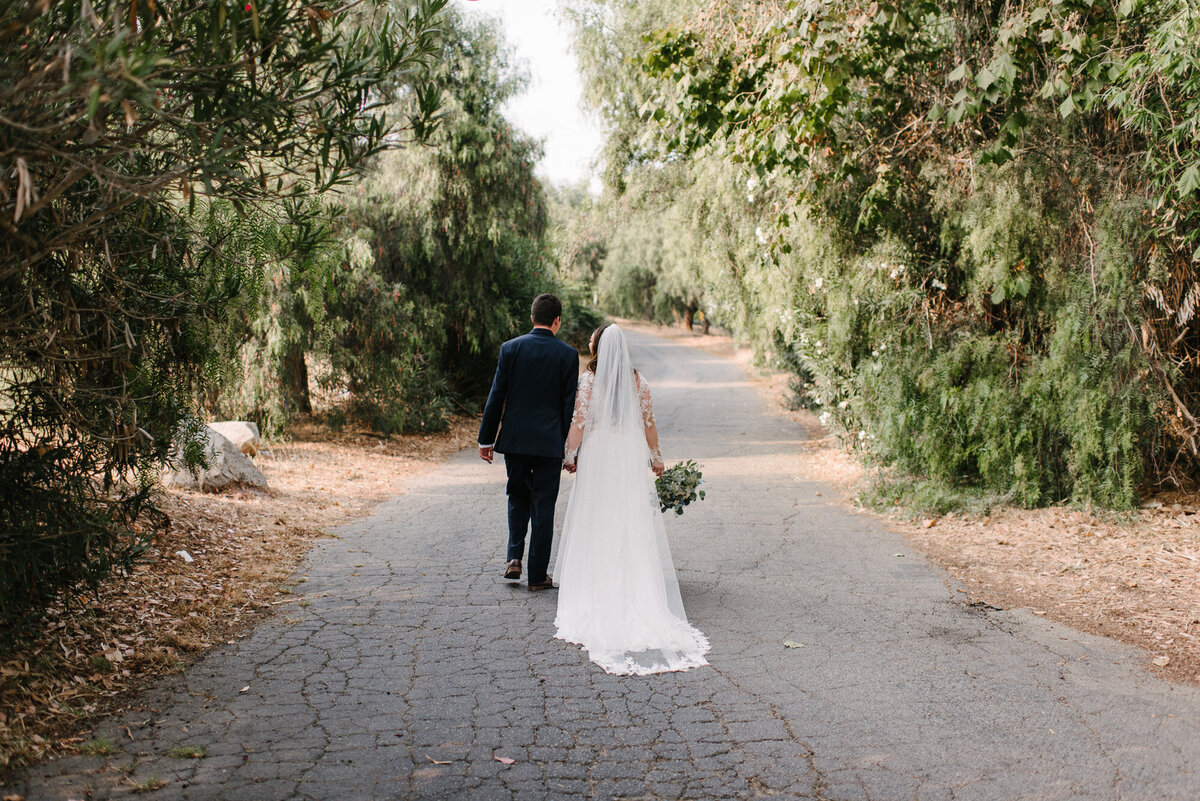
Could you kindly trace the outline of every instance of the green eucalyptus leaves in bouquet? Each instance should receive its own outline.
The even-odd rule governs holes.
[[[665,512],[669,509],[673,509],[677,515],[682,515],[685,506],[698,499],[703,500],[706,492],[697,488],[702,484],[702,473],[693,459],[677,464],[665,470],[662,476],[656,479],[656,488],[660,504],[660,511]]]

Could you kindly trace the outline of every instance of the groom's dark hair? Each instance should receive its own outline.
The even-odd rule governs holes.
[[[562,302],[552,294],[541,294],[534,299],[531,310],[531,315],[535,325],[551,326],[556,319],[562,316]]]

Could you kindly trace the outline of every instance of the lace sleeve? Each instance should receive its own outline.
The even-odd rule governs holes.
[[[564,463],[568,465],[575,464],[586,424],[590,403],[594,379],[594,374],[586,370],[579,381],[576,397],[576,402],[567,439],[564,448],[565,453]]]
[[[652,463],[662,463],[663,459],[660,448],[658,434],[652,404],[649,385],[639,372],[637,375],[638,391],[647,444],[650,451]]]

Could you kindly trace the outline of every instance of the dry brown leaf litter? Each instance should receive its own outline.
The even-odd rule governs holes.
[[[1200,496],[1165,493],[1146,500],[1139,512],[1114,520],[1066,506],[1035,510],[1000,508],[984,519],[949,514],[943,517],[909,519],[902,509],[884,515],[855,506],[856,511],[875,516],[906,536],[919,551],[966,586],[967,597],[1001,608],[1021,607],[1086,632],[1114,638],[1145,650],[1147,666],[1166,678],[1200,685]],[[786,412],[781,403],[787,387],[786,374],[752,368],[750,354],[724,335],[702,336],[677,328],[622,321],[624,325],[675,339],[714,354],[734,358],[745,364],[757,387],[779,410],[804,428],[809,439],[802,448],[806,456],[798,481],[822,481],[843,490],[847,507],[869,474],[808,412]]]
[[[128,578],[117,576],[103,584],[98,597],[80,595],[74,608],[51,608],[42,633],[34,642],[0,658],[0,768],[80,745],[87,722],[119,708],[148,677],[180,670],[205,649],[234,640],[266,612],[300,602],[287,585],[293,571],[314,538],[344,522],[369,513],[378,503],[402,491],[407,481],[445,457],[474,443],[477,421],[460,418],[443,434],[385,438],[366,433],[336,433],[311,425],[296,427],[287,442],[269,443],[269,453],[255,459],[270,483],[270,492],[243,490],[214,495],[175,490],[162,492],[162,506],[172,524]],[[186,551],[194,560],[188,564],[177,552]]]
[[[995,606],[1027,608],[1081,630],[1110,637],[1143,648],[1156,671],[1168,678],[1200,684],[1200,572],[1197,567],[1200,544],[1196,497],[1158,497],[1161,508],[1142,509],[1128,522],[1111,522],[1077,509],[1059,507],[1035,510],[1000,508],[984,519],[948,516],[914,523],[888,517],[927,556],[965,584],[970,593]]]

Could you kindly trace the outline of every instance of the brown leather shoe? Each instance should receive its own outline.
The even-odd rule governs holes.
[[[507,563],[506,569],[504,575],[505,579],[510,580],[519,581],[522,573],[522,564],[520,559],[514,559]]]
[[[530,592],[534,592],[551,589],[557,589],[557,585],[553,584],[551,575],[547,574],[545,580],[541,582],[530,582],[527,587]]]

